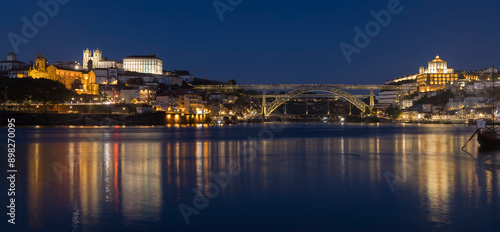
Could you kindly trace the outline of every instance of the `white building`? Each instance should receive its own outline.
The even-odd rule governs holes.
[[[118,81],[118,69],[114,68],[109,68],[103,69],[104,68],[100,68],[98,69],[94,69],[93,71],[95,74],[95,82],[96,84],[107,85],[107,84],[112,85],[116,85]]]
[[[91,63],[92,65],[92,69],[98,68],[99,67],[99,63],[102,59],[102,52],[98,49],[91,52],[87,47],[87,49],[83,51],[83,69],[85,70],[89,70],[89,62],[92,61]]]
[[[17,60],[17,56],[14,52],[10,52],[7,56],[7,60],[3,61],[0,62],[0,71],[4,71],[5,72],[10,70],[13,69],[23,68],[25,65],[25,63]]]
[[[398,99],[398,91],[381,91],[376,97],[378,104],[390,104],[395,105],[399,102]]]
[[[167,85],[175,85],[182,86],[182,79],[181,77],[171,76],[158,76],[157,79],[158,83],[164,84]]]
[[[153,54],[151,55],[130,56],[123,59],[123,69],[126,71],[153,74],[162,75],[163,73],[163,64],[162,60],[158,58]]]
[[[149,83],[156,83],[168,85],[177,85],[182,86],[182,80],[180,77],[172,76],[157,75],[142,73],[125,71],[121,69],[113,68],[99,68],[92,71],[95,73],[95,80],[96,84],[105,85],[114,85],[118,84],[118,81],[125,83],[132,79],[136,79],[140,78],[144,80],[144,82]]]
[[[100,60],[97,65],[97,68],[117,68],[117,62],[113,60],[112,60],[102,59],[104,60]]]
[[[429,62],[428,63],[428,67],[426,70],[424,67],[420,67],[420,71],[419,74],[452,74],[454,73],[454,69],[452,68],[448,68],[447,63],[447,62],[441,59],[440,60],[439,54],[435,59]]]

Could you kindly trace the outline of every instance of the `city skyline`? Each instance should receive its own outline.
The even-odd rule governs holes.
[[[188,70],[196,76],[204,77],[207,69],[209,79],[225,81],[234,79],[243,84],[254,83],[274,84],[279,83],[382,83],[387,80],[417,72],[419,67],[438,54],[443,57],[458,70],[475,70],[491,67],[498,59],[494,57],[498,49],[493,46],[500,33],[494,31],[494,7],[485,7],[489,3],[494,6],[500,3],[489,1],[481,6],[460,2],[442,1],[437,3],[428,1],[386,1],[371,3],[354,2],[303,4],[260,3],[243,1],[239,4],[231,7],[233,11],[223,11],[223,21],[212,2],[193,1],[186,3],[158,3],[142,4],[137,2],[92,4],[92,2],[60,1],[59,8],[28,42],[19,45],[18,59],[27,62],[41,52],[51,61],[81,60],[81,50],[88,48],[99,48],[105,52],[104,57],[117,60],[130,55],[154,53],[163,60],[166,70]],[[370,43],[351,56],[350,64],[339,47],[340,43],[355,44],[356,26],[365,32],[365,26],[378,19],[371,13],[380,14],[391,4],[396,4],[398,11],[388,20],[382,18],[380,29],[372,27],[377,33],[371,33]],[[4,10],[1,17],[5,35],[11,32],[22,36],[23,17],[30,19],[43,8],[35,3],[15,2],[8,11]],[[1,40],[0,51],[6,54],[13,49],[8,37],[4,36]],[[136,17],[125,17],[132,11]],[[113,13],[108,12],[109,7],[115,9]],[[481,33],[490,29],[492,33]]]

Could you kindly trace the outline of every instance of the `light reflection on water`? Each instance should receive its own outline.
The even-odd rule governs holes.
[[[249,136],[257,137],[262,128],[270,125],[243,125],[228,127],[197,127],[58,128],[25,128],[18,130],[26,149],[17,152],[27,157],[19,161],[26,165],[27,182],[25,186],[26,210],[29,229],[50,231],[125,230],[163,231],[167,229],[178,230],[250,230],[274,228],[284,230],[318,230],[332,229],[347,230],[372,229],[423,230],[499,229],[500,213],[498,160],[494,154],[477,153],[477,143],[469,144],[470,155],[459,150],[472,133],[473,128],[462,126],[438,125],[381,125],[290,124],[270,140],[248,140]],[[204,194],[204,190],[212,181],[212,173],[227,169],[230,162],[239,163],[242,173],[232,177],[228,186],[220,189],[220,193],[200,214],[191,216],[191,225],[186,226],[177,206],[180,202],[192,206],[193,196]],[[258,149],[257,158],[251,162],[246,162],[241,150],[254,144]],[[401,177],[395,186],[395,192],[391,191],[384,175],[388,171]]]

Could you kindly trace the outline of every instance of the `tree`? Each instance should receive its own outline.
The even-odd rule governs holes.
[[[177,76],[186,76],[190,75],[190,72],[186,70],[174,70],[173,73]]]
[[[63,83],[46,79],[18,78],[13,79],[1,79],[2,83],[0,86],[0,95],[3,95],[5,99],[0,98],[3,101],[12,101],[21,105],[24,104],[28,106],[33,103],[40,103],[44,105],[43,109],[46,110],[47,106],[53,107],[56,104],[65,102],[70,100],[70,98],[76,96],[76,93],[66,88]]]
[[[391,105],[386,111],[386,113],[390,118],[394,120],[398,118],[402,115],[402,111],[398,108],[400,107],[394,107]]]
[[[237,85],[237,82],[233,79],[232,79],[227,83],[230,85]]]

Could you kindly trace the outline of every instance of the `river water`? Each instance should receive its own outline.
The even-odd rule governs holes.
[[[14,231],[357,231],[364,230],[395,231],[500,231],[500,152],[478,152],[478,143],[473,139],[466,147],[467,153],[460,150],[474,131],[474,127],[459,125],[372,124],[274,124],[270,123],[226,126],[112,127],[63,127],[17,128],[16,135],[17,172],[16,187],[16,226],[8,224],[4,209],[2,227]],[[8,205],[7,184],[4,177],[0,199],[4,205]]]

